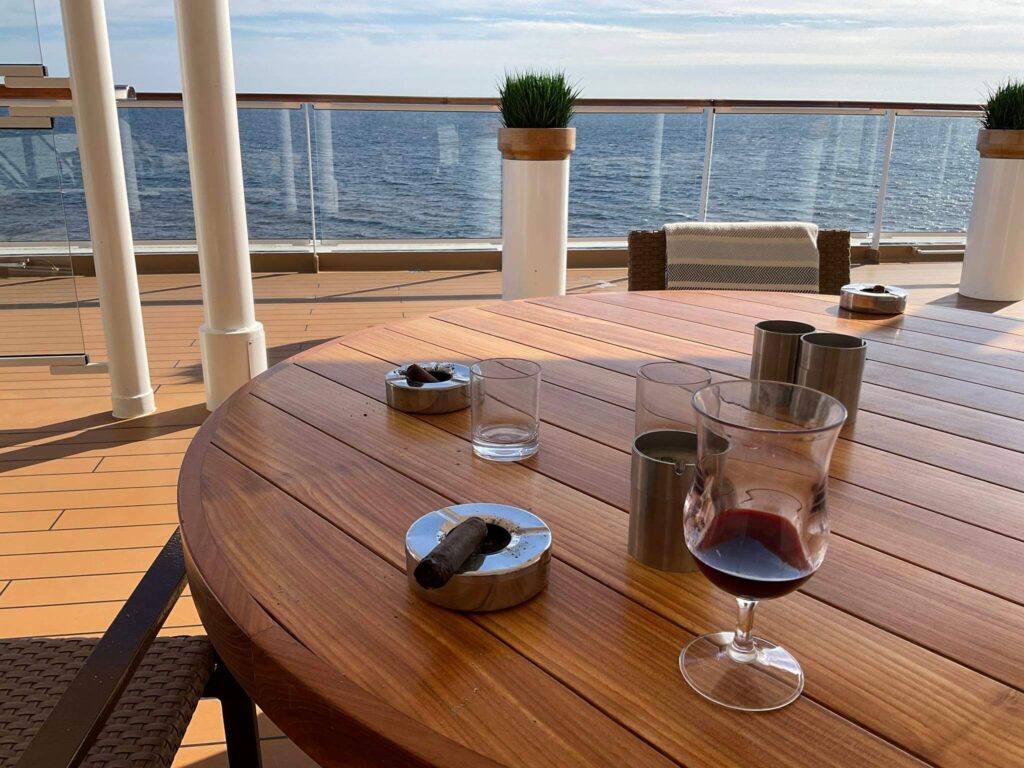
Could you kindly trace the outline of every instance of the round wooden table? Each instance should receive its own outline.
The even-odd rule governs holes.
[[[897,318],[842,317],[833,297],[751,293],[666,292],[650,294],[604,294],[495,304],[367,330],[300,354],[258,377],[210,417],[188,452],[180,484],[180,510],[192,595],[219,654],[262,708],[295,742],[323,765],[570,766],[967,765],[1024,765],[1024,572],[1024,323],[966,311],[922,305]],[[788,318],[869,338],[869,358],[859,420],[839,443],[832,464],[830,549],[823,568],[796,594],[760,607],[756,632],[783,644],[798,657],[808,677],[804,696],[783,711],[753,716],[716,707],[690,690],[676,669],[679,650],[694,634],[733,627],[735,604],[698,574],[668,574],[640,567],[625,555],[635,369],[646,361],[674,358],[709,367],[722,377],[746,375],[753,323],[766,318]],[[555,540],[548,591],[518,608],[490,614],[451,613],[411,597],[405,580],[403,539],[410,522],[429,510],[474,500],[507,503],[528,508],[549,522]],[[383,373],[413,359],[463,361],[496,356],[529,357],[543,366],[541,450],[523,464],[494,464],[474,458],[468,440],[469,412],[419,418],[386,408]]]

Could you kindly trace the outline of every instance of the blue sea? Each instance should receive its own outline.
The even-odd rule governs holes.
[[[320,240],[411,238],[496,238],[500,236],[501,160],[496,148],[497,116],[491,113],[279,110],[245,108],[239,114],[250,238],[257,240],[310,240],[314,225]],[[886,136],[884,116],[723,114],[716,115],[708,206],[708,220],[809,220],[823,226],[865,231],[872,229]],[[576,116],[577,148],[571,162],[570,235],[592,237],[624,237],[629,230],[697,218],[705,147],[705,118],[699,114],[583,114]],[[979,123],[972,118],[898,117],[883,224],[885,231],[958,231],[966,229],[978,159],[974,144]],[[74,121],[61,117],[52,131],[0,131],[0,241],[89,239]],[[134,235],[137,240],[188,240],[195,239],[183,118],[180,108],[133,107],[120,109]]]

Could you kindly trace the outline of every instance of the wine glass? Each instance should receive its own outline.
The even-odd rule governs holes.
[[[835,441],[847,415],[842,403],[828,395],[799,385],[764,381],[733,381],[707,386],[694,395],[699,447],[695,480],[685,502],[684,527],[686,543],[700,570],[714,585],[736,597],[740,612],[736,632],[718,632],[696,638],[683,649],[679,663],[684,677],[699,694],[723,706],[746,711],[771,711],[791,703],[802,691],[804,679],[800,665],[787,650],[752,634],[754,610],[760,600],[782,597],[796,589],[812,576],[825,558],[829,531],[826,497],[829,465]]]

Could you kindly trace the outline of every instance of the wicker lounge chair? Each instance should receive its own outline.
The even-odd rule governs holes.
[[[56,768],[130,766],[152,768],[170,766],[200,697],[218,698],[222,702],[229,763],[232,768],[259,768],[261,758],[253,703],[215,655],[207,637],[155,637],[186,582],[180,533],[176,531],[102,638],[37,638],[0,641],[0,768]]]
[[[665,231],[659,230],[635,230],[630,233],[628,239],[628,291],[662,290],[666,289],[666,265],[667,255]],[[817,240],[819,256],[819,293],[838,295],[842,286],[850,282],[850,232],[846,230],[819,230]]]

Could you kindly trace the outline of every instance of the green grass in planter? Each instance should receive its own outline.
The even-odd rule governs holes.
[[[1024,81],[1016,81],[1010,80],[999,86],[991,92],[984,108],[984,114],[983,125],[987,129],[1024,130]]]
[[[504,126],[510,128],[567,128],[574,115],[574,104],[580,93],[580,89],[567,81],[564,73],[527,72],[520,73],[507,73],[504,80],[499,86],[500,109]]]

